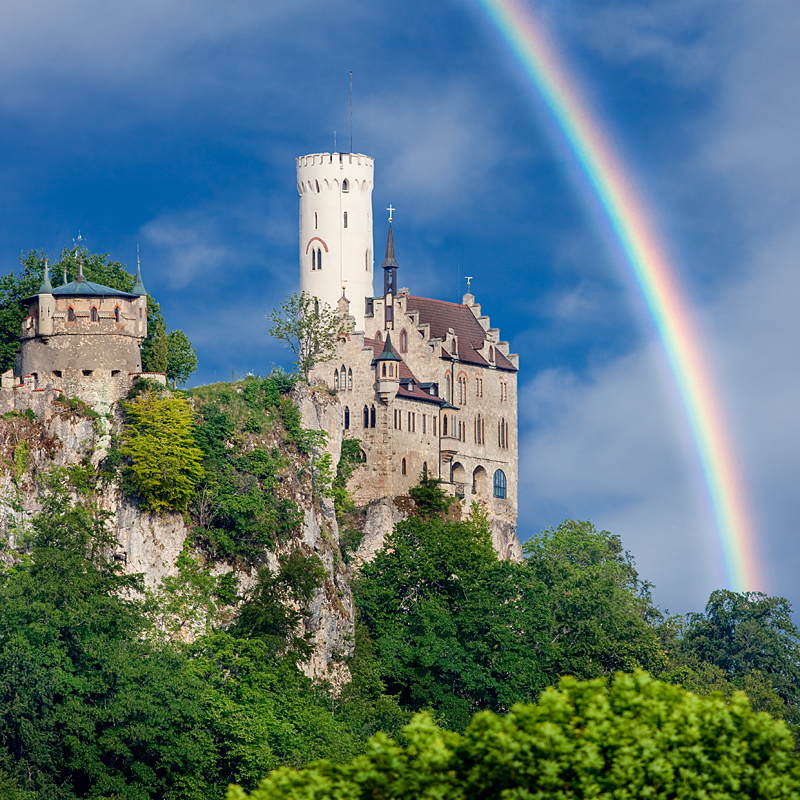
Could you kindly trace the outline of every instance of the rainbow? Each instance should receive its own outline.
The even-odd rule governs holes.
[[[660,244],[641,200],[637,197],[598,122],[591,115],[548,40],[545,29],[519,0],[477,0],[508,44],[553,117],[585,177],[592,188],[623,251],[664,348],[690,426],[713,511],[730,588],[736,591],[765,590],[764,581],[737,463],[723,421],[722,411],[701,352],[700,341],[664,249]]]

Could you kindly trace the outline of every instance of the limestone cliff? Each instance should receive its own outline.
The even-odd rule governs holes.
[[[22,546],[26,522],[40,510],[46,477],[54,468],[81,465],[96,468],[106,456],[113,435],[121,430],[123,414],[120,404],[103,405],[101,414],[82,401],[66,399],[53,389],[37,390],[25,385],[0,389],[0,532],[10,548]],[[297,482],[288,488],[303,517],[292,538],[263,553],[262,562],[275,569],[281,555],[295,549],[319,556],[325,571],[324,581],[302,612],[302,624],[313,645],[312,655],[303,666],[309,677],[324,677],[338,682],[348,676],[341,659],[352,651],[353,601],[339,547],[339,533],[332,499],[315,497]],[[142,574],[147,589],[157,591],[166,578],[179,578],[178,561],[194,525],[189,515],[173,512],[158,514],[143,512],[137,500],[124,495],[115,481],[98,485],[96,501],[108,511],[118,545],[114,555],[128,572]],[[328,395],[297,385],[290,395],[300,409],[303,427],[327,432],[326,448],[334,465],[338,463],[342,433],[341,405]],[[236,570],[240,591],[245,592],[255,582],[255,566],[222,560],[208,565],[213,576]],[[181,632],[185,639],[215,620],[204,619],[196,614]],[[289,470],[296,476],[304,467],[295,453]]]

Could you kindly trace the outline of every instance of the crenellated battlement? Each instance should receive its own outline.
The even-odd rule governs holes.
[[[296,158],[297,168],[316,166],[334,165],[338,167],[342,164],[348,164],[363,165],[374,169],[374,158],[365,155],[353,153],[326,153],[310,154]]]

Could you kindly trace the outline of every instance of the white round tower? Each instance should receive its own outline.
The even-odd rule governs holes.
[[[297,157],[297,186],[300,198],[299,242],[300,246],[300,289],[335,308],[344,288],[350,304],[350,313],[356,319],[356,330],[364,331],[365,299],[373,297],[373,235],[372,198],[374,167],[374,159],[361,154],[347,153],[322,153]]]

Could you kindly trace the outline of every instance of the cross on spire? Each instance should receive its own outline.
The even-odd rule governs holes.
[[[467,287],[468,291],[469,291],[471,284],[472,276],[467,276],[466,279],[467,283]]]
[[[389,213],[389,222],[392,222],[392,215],[393,213],[396,209],[392,207],[391,203],[390,206],[386,209]]]

